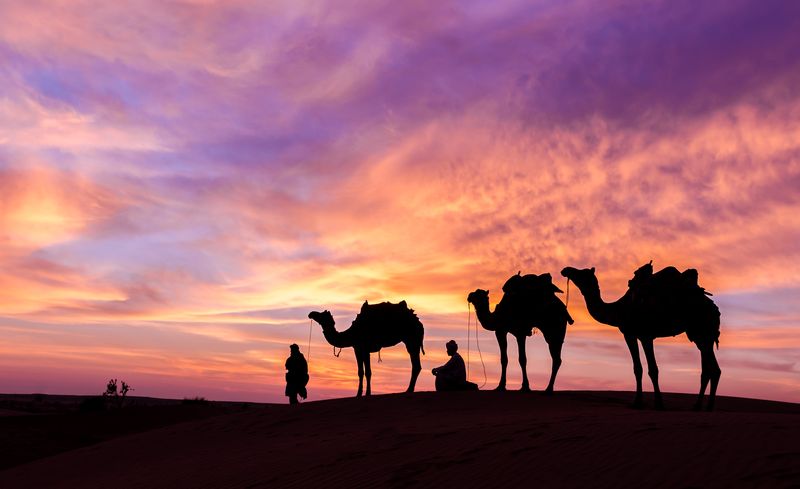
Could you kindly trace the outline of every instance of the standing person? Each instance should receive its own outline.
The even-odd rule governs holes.
[[[454,340],[450,340],[446,345],[447,354],[451,357],[447,363],[439,367],[432,369],[432,373],[436,378],[435,385],[437,391],[455,391],[478,390],[477,384],[467,381],[465,364],[463,358],[457,353],[458,345]]]
[[[289,399],[290,404],[298,404],[298,394],[305,400],[307,396],[306,386],[309,379],[307,362],[296,343],[290,346],[290,355],[287,359],[285,365],[287,372],[285,377],[287,385],[286,384],[285,394]]]

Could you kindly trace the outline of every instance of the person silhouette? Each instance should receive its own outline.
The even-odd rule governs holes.
[[[285,367],[287,371],[285,376],[286,380],[286,385],[285,394],[289,399],[289,404],[298,404],[297,396],[299,395],[305,400],[307,396],[306,386],[309,380],[308,367],[305,357],[301,352],[297,343],[290,345],[290,354],[285,363]]]
[[[450,340],[446,344],[447,355],[451,357],[446,364],[432,369],[432,373],[436,378],[435,383],[436,391],[440,392],[449,391],[455,391],[478,390],[477,384],[467,381],[465,364],[463,359],[457,351],[459,347],[454,340]]]

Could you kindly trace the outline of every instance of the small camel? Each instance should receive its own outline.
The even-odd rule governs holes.
[[[408,308],[405,301],[395,304],[387,302],[371,305],[365,301],[360,312],[347,330],[339,332],[335,328],[335,322],[329,310],[321,312],[313,311],[307,316],[321,325],[325,339],[332,345],[339,348],[353,347],[358,365],[359,382],[357,396],[362,396],[364,375],[366,374],[366,396],[371,395],[371,377],[370,354],[379,351],[384,347],[391,347],[403,341],[410,356],[412,367],[410,383],[406,392],[413,392],[417,378],[421,370],[420,352],[425,353],[423,346],[424,327],[412,309]]]
[[[707,407],[709,411],[713,410],[717,387],[721,372],[714,353],[714,344],[718,344],[720,332],[720,313],[718,308],[703,289],[698,286],[696,270],[688,270],[682,273],[673,267],[668,267],[653,275],[651,264],[648,273],[641,273],[648,268],[648,264],[638,270],[634,278],[629,283],[629,291],[615,302],[607,303],[602,300],[595,268],[581,270],[571,267],[564,268],[561,274],[574,282],[583,295],[590,315],[600,323],[618,327],[624,336],[632,358],[637,387],[634,407],[642,407],[642,368],[637,341],[641,343],[648,365],[648,374],[653,384],[656,409],[663,409],[663,402],[658,383],[658,370],[652,342],[655,338],[674,336],[685,332],[690,341],[695,343],[701,354],[701,387],[695,406],[696,411],[701,409],[706,388],[710,380],[711,387]]]
[[[503,287],[504,296],[492,312],[489,306],[489,291],[478,289],[468,295],[467,301],[474,305],[477,317],[483,328],[495,332],[501,355],[501,377],[497,390],[506,390],[507,352],[507,334],[512,334],[517,340],[522,379],[521,391],[531,391],[527,375],[526,338],[531,335],[534,326],[541,331],[548,345],[552,362],[550,380],[545,392],[552,394],[556,377],[561,364],[561,352],[566,332],[567,323],[574,323],[563,303],[553,293],[562,291],[552,284],[551,274],[521,276],[517,274],[509,279]]]

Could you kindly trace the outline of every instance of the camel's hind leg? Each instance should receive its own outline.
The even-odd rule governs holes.
[[[411,377],[410,382],[408,388],[406,392],[414,392],[415,386],[418,376],[421,371],[420,350],[420,346],[406,345],[407,350],[410,356],[411,364]]]
[[[500,351],[501,367],[501,376],[500,381],[498,387],[494,390],[498,390],[502,391],[506,390],[506,374],[508,361],[507,350],[507,343],[506,332],[496,331],[495,333],[498,343]]]
[[[651,379],[654,391],[654,405],[656,409],[663,409],[663,401],[659,386],[658,377],[658,367],[657,365],[653,347],[653,339],[642,339],[641,342],[648,366],[648,374]]]
[[[526,336],[521,335],[519,336],[515,336],[517,341],[518,347],[518,357],[522,375],[522,380],[521,391],[529,392],[530,388],[529,381],[527,375],[527,371],[526,340]]]
[[[633,363],[633,369],[636,380],[636,393],[633,405],[636,408],[640,408],[643,406],[642,391],[642,379],[643,369],[639,353],[637,338],[632,335],[626,334],[624,337],[630,352]]]
[[[713,342],[697,344],[701,354],[701,385],[699,395],[694,407],[695,411],[702,409],[702,403],[706,388],[710,380],[711,386],[709,394],[709,400],[707,406],[707,411],[712,411],[714,407],[716,391],[721,374],[721,370],[715,356],[713,349]]]

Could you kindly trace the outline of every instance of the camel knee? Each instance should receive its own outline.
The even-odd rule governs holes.
[[[637,378],[641,377],[643,373],[643,367],[640,365],[634,365],[633,370],[633,372]]]
[[[654,368],[652,369],[648,369],[648,376],[652,379],[657,379],[658,377],[659,372],[658,368]]]

